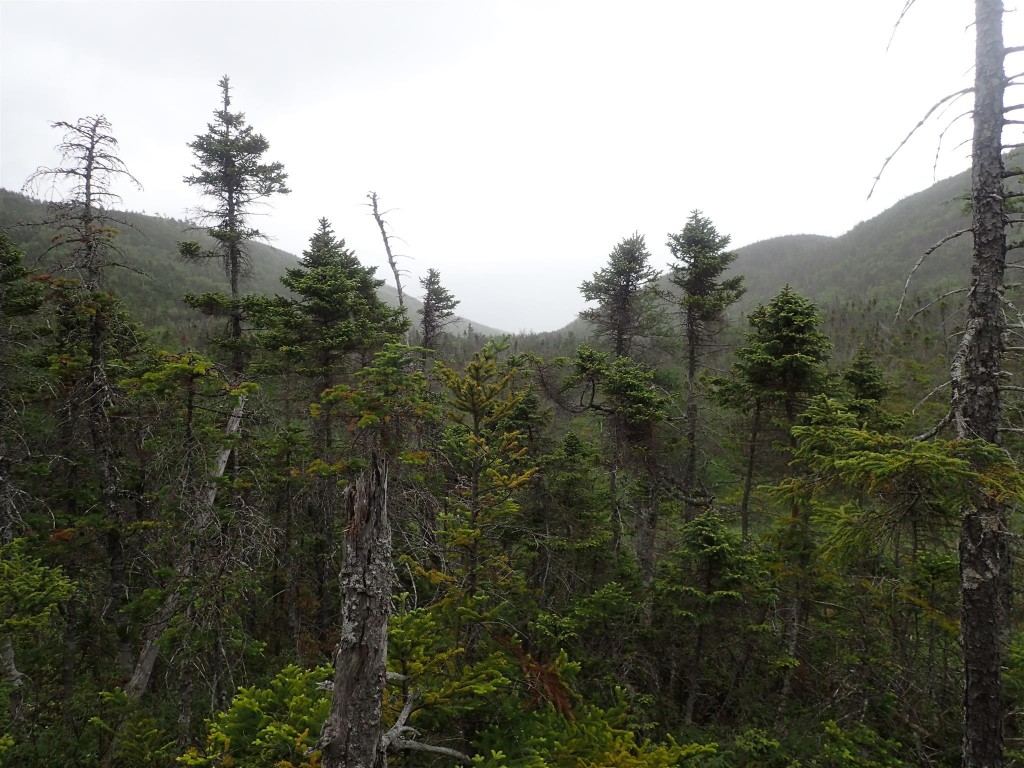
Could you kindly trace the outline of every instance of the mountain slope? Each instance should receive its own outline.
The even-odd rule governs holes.
[[[161,336],[182,343],[189,343],[197,322],[197,314],[181,301],[184,294],[227,290],[222,269],[217,259],[206,263],[186,263],[178,255],[176,242],[189,239],[212,243],[202,230],[196,230],[186,221],[126,212],[115,215],[126,224],[117,240],[127,268],[111,268],[108,272],[108,287],[122,298],[134,318]],[[14,192],[0,189],[0,226],[27,255],[29,266],[48,267],[43,257],[53,232],[52,227],[39,225],[47,215],[46,204]],[[279,280],[287,269],[297,266],[297,256],[262,243],[253,243],[251,249],[253,266],[252,273],[243,284],[243,291],[268,295],[288,293]],[[471,325],[476,334],[501,335],[502,331],[461,318],[448,329],[452,334],[464,334]],[[384,284],[379,291],[381,298],[392,306],[397,306],[397,293],[393,287]],[[415,325],[418,319],[416,312],[422,305],[416,298],[406,296],[407,310]]]
[[[749,291],[740,307],[746,310],[769,299],[787,284],[821,304],[852,299],[877,302],[880,307],[895,309],[911,271],[928,249],[944,237],[969,226],[969,215],[965,212],[962,196],[969,188],[969,174],[963,173],[937,183],[927,189],[906,198],[877,216],[856,226],[844,235],[835,238],[810,235],[785,236],[762,241],[737,249],[738,258],[731,271],[745,275]],[[971,238],[967,235],[947,243],[929,256],[915,273],[909,291],[910,296],[931,299],[953,288],[967,284]]]

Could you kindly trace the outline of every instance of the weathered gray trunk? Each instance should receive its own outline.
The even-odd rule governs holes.
[[[657,562],[657,533],[659,522],[659,511],[658,506],[659,492],[655,482],[652,478],[645,498],[639,501],[636,511],[635,518],[634,548],[643,584],[649,588],[654,580]]]
[[[749,538],[749,503],[751,495],[754,469],[755,465],[757,445],[761,423],[761,402],[757,400],[754,404],[754,409],[747,463],[740,509],[742,539],[745,543]]]
[[[692,307],[688,310],[687,325],[687,344],[688,348],[686,418],[686,439],[687,447],[683,480],[687,493],[692,497],[699,495],[697,488],[697,474],[698,405],[698,397],[697,393],[701,343],[699,324],[695,311]],[[697,513],[697,506],[690,501],[686,501],[684,511],[686,522],[691,521]]]
[[[388,620],[392,609],[391,590],[393,576],[390,529],[386,505],[387,476],[383,461],[375,460],[371,468],[346,495],[347,525],[344,558],[340,579],[342,595],[342,618],[341,635],[336,653],[332,707],[319,741],[323,768],[382,768],[386,763],[385,747],[382,742],[381,713],[386,676]]]
[[[1002,311],[1006,247],[1002,151],[1003,102],[1005,83],[1003,67],[1002,0],[976,0],[976,44],[972,192],[974,247],[966,326],[951,367],[953,417],[958,438],[998,443],[1001,418],[1000,381],[1005,326]],[[1006,529],[1007,507],[993,497],[961,510],[960,562],[961,626],[965,676],[963,765],[968,768],[998,768],[1003,765],[1003,710],[1001,668],[1008,621],[1010,581],[1010,563]]]
[[[22,708],[24,693],[25,675],[17,668],[13,643],[10,637],[0,638],[0,666],[2,666],[3,676],[10,688],[9,699],[9,715],[11,728],[19,731],[24,719]]]

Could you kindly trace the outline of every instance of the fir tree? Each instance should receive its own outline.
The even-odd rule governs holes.
[[[787,424],[792,425],[802,405],[809,396],[822,390],[827,380],[824,364],[828,360],[831,344],[827,336],[819,329],[821,319],[814,304],[794,291],[788,285],[766,305],[759,306],[748,318],[752,330],[747,335],[747,342],[737,353],[738,361],[734,364],[731,377],[713,379],[713,392],[717,400],[725,406],[751,415],[750,435],[740,516],[744,538],[749,530],[749,503],[758,439],[765,424],[765,418],[773,410],[781,410]]]
[[[210,206],[200,210],[202,220],[208,224],[207,233],[216,242],[213,249],[205,250],[195,241],[179,243],[179,253],[188,260],[214,258],[222,261],[231,288],[228,301],[219,295],[189,296],[189,303],[210,314],[226,315],[229,320],[229,340],[233,375],[240,376],[244,367],[244,355],[241,345],[243,316],[241,306],[241,281],[251,268],[247,242],[265,238],[260,231],[249,226],[248,221],[254,206],[275,194],[286,194],[290,191],[286,185],[287,176],[280,162],[266,163],[261,160],[269,148],[269,142],[246,123],[244,112],[231,112],[230,82],[226,74],[218,83],[222,96],[222,107],[214,112],[214,121],[208,124],[206,133],[198,136],[188,145],[196,157],[195,174],[184,178],[185,183],[198,187],[203,195],[212,201]]]
[[[668,246],[675,260],[670,269],[669,281],[680,291],[677,300],[681,316],[685,342],[687,379],[686,423],[687,451],[684,479],[687,488],[693,490],[697,485],[698,422],[699,414],[698,375],[704,358],[727,309],[744,294],[743,276],[735,276],[722,279],[723,272],[736,260],[736,254],[726,251],[731,237],[719,233],[709,218],[702,216],[700,211],[694,211],[680,233],[669,235]],[[687,505],[688,518],[692,513],[693,508]]]
[[[421,345],[428,349],[435,350],[446,327],[455,321],[454,311],[460,302],[440,283],[440,274],[436,269],[430,268],[426,277],[419,281],[424,291],[421,309],[417,310],[421,317]]]
[[[638,233],[621,241],[610,254],[607,266],[594,274],[593,279],[582,283],[580,290],[587,301],[597,302],[597,306],[580,312],[580,316],[593,326],[593,335],[608,342],[615,356],[630,356],[642,341],[661,332],[662,313],[658,304],[657,281],[660,273],[649,265],[650,257],[643,236]]]

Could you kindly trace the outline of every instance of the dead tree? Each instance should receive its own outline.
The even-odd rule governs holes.
[[[78,328],[82,345],[87,347],[88,366],[62,407],[70,416],[84,406],[90,446],[96,458],[98,506],[107,516],[104,535],[109,561],[109,611],[116,629],[116,659],[122,674],[130,671],[132,657],[127,613],[123,612],[129,587],[124,536],[128,518],[125,501],[127,494],[121,474],[124,434],[116,415],[120,393],[115,379],[111,375],[110,347],[120,339],[131,345],[131,335],[117,316],[116,303],[104,287],[109,266],[125,266],[116,239],[120,227],[127,226],[109,211],[122,202],[113,185],[126,181],[142,189],[118,155],[118,143],[105,115],[80,118],[77,122],[54,122],[53,127],[65,132],[57,148],[62,160],[56,167],[39,167],[24,184],[25,190],[37,190],[50,185],[49,215],[43,224],[56,227],[47,254],[61,270],[81,279],[74,293],[80,317]]]
[[[380,230],[389,265],[393,273],[398,297],[399,308],[404,308],[404,294],[401,279],[401,271],[397,264],[396,258],[392,251],[390,243],[391,238],[388,234],[386,228],[386,223],[383,218],[383,214],[379,211],[378,198],[377,193],[372,191],[366,195],[370,202],[373,216]]]
[[[1001,383],[1006,323],[1002,304],[1006,261],[1006,223],[1002,131],[1004,125],[1005,57],[1002,30],[1003,0],[976,0],[976,43],[972,161],[973,253],[966,325],[951,366],[952,419],[958,439],[976,439],[998,445],[1002,418]],[[961,628],[965,677],[964,706],[963,765],[967,768],[997,768],[1003,765],[1003,738],[1004,706],[1000,673],[1008,628],[1010,597],[1010,559],[1008,543],[1006,503],[991,495],[979,503],[962,508],[959,550],[962,611]]]
[[[372,467],[346,494],[347,525],[343,565],[340,577],[342,596],[342,618],[341,635],[336,653],[332,706],[319,741],[324,768],[382,768],[387,762],[380,729],[383,696],[386,679],[388,619],[392,611],[391,590],[393,567],[391,556],[391,536],[386,507],[387,475],[383,461],[374,458]]]
[[[392,607],[391,590],[394,574],[391,552],[391,533],[387,510],[387,470],[384,460],[374,457],[370,470],[346,493],[346,529],[344,563],[340,576],[342,595],[342,619],[341,634],[335,657],[334,682],[326,687],[333,691],[331,709],[315,749],[322,750],[322,768],[385,768],[388,753],[399,750],[421,751],[445,757],[459,764],[472,765],[471,757],[457,750],[406,738],[417,733],[407,722],[419,703],[417,692],[407,685],[406,677],[387,673],[387,629]],[[389,679],[401,680],[407,689],[404,706],[395,723],[385,733],[380,726],[385,685]]]
[[[208,536],[216,521],[215,505],[220,482],[225,475],[233,449],[228,445],[217,452],[212,470],[207,478],[200,480],[197,476],[202,470],[195,466],[195,457],[199,452],[190,423],[186,429],[186,467],[182,479],[187,490],[183,504],[191,509],[184,539],[175,556],[173,581],[156,610],[147,621],[141,644],[124,691],[128,704],[134,706],[147,691],[161,650],[161,641],[174,620],[189,609],[182,592],[198,574],[202,567],[197,550],[201,541]],[[101,765],[105,768],[113,765],[125,719],[120,719],[115,725],[101,757]],[[247,401],[244,395],[239,397],[225,428],[225,440],[230,441],[239,433]],[[187,691],[182,691],[180,704],[183,715],[191,715],[191,699]],[[179,722],[185,725],[178,737],[183,743],[187,740],[190,717],[180,717]]]
[[[1022,125],[1006,116],[1022,107],[1005,105],[1005,88],[1022,84],[1019,76],[1005,76],[1005,57],[1024,48],[1005,48],[1002,28],[1003,0],[975,0],[975,61],[973,86],[949,95],[934,105],[897,148],[896,152],[940,107],[965,95],[973,94],[971,227],[944,238],[921,257],[911,276],[929,254],[946,242],[970,231],[974,238],[965,326],[951,364],[951,402],[949,414],[919,440],[930,438],[952,423],[957,440],[979,440],[999,446],[1003,423],[1003,392],[1018,389],[1004,384],[1007,325],[1004,300],[1008,224],[1021,223],[1018,217],[1008,217],[1007,200],[1024,196],[1005,189],[1007,179],[1021,176],[1020,169],[1005,170],[1002,151],[1022,145],[1004,145],[1002,133],[1006,125]],[[1012,586],[1007,503],[992,493],[960,510],[959,556],[962,648],[964,672],[964,718],[962,764],[967,768],[1001,768],[1004,764],[1003,752],[1005,711],[1001,672],[1008,633]],[[907,2],[900,20],[913,3]],[[884,171],[895,152],[883,164]]]

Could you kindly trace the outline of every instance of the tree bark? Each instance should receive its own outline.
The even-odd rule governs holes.
[[[757,443],[760,429],[761,409],[761,401],[755,401],[747,465],[746,470],[740,511],[742,540],[745,542],[749,540],[749,502],[751,494]]]
[[[1003,65],[1005,53],[1002,34],[1003,0],[976,0],[976,43],[972,191],[974,246],[966,326],[951,367],[953,417],[958,438],[998,443],[1001,418],[1000,382],[1005,326],[1002,310],[1006,248],[1002,150],[1002,135],[1005,80]],[[1007,510],[1005,504],[991,497],[961,510],[960,561],[961,629],[965,677],[964,704],[963,765],[967,768],[998,768],[1003,765],[1003,738],[1004,710],[1001,680],[1002,656],[1007,634],[1010,596],[1010,560],[1007,538]]]
[[[346,500],[347,524],[344,562],[340,577],[342,596],[342,618],[341,635],[336,653],[332,706],[319,741],[323,768],[383,768],[386,764],[386,749],[383,743],[380,721],[386,676],[388,619],[392,610],[391,593],[393,574],[391,555],[391,537],[386,504],[387,477],[384,462],[375,458],[371,469],[348,490]]]
[[[698,408],[697,385],[701,347],[700,330],[695,310],[691,307],[687,314],[687,388],[686,411],[686,434],[687,450],[684,469],[684,484],[690,497],[697,496],[697,464]],[[684,509],[684,518],[687,523],[694,518],[698,509],[692,502],[686,501]]]
[[[654,580],[657,562],[657,531],[659,523],[659,514],[658,505],[659,493],[656,482],[652,478],[648,478],[650,484],[647,489],[646,498],[639,502],[636,512],[634,543],[635,552],[642,581],[645,587],[650,587]]]

